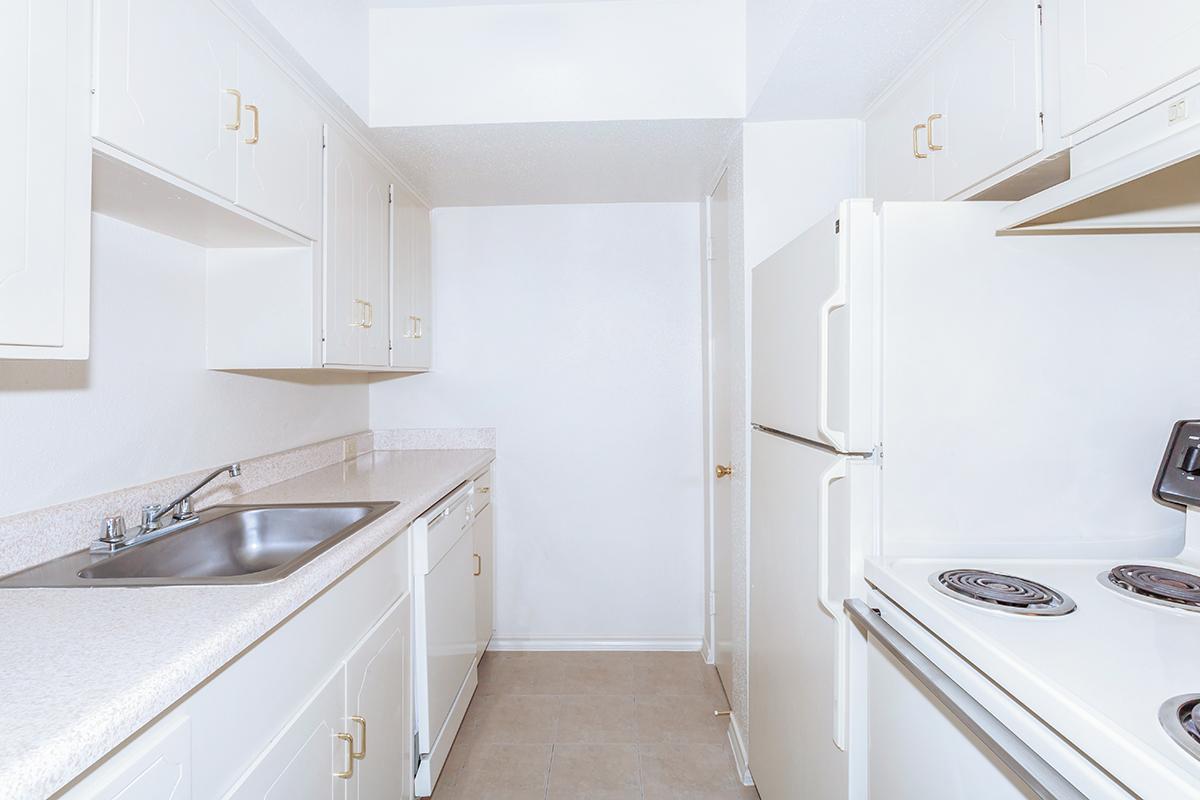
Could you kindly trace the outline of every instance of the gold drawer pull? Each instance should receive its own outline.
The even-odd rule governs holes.
[[[365,759],[367,752],[367,723],[365,718],[361,716],[351,716],[350,719],[359,725],[361,730],[361,750],[354,753],[352,744],[351,758],[358,760]]]
[[[476,564],[475,569],[473,573],[474,576],[481,576],[482,565],[481,558],[479,554],[473,554]]]
[[[259,141],[259,127],[260,123],[259,110],[256,104],[246,104],[245,109],[253,112],[253,133],[251,137],[243,140],[247,144],[257,144]]]
[[[933,140],[933,124],[935,120],[943,119],[943,114],[933,114],[928,117],[926,127],[926,133],[927,149],[930,151],[940,151],[944,149],[944,146],[935,144]]]
[[[912,138],[912,146],[914,158],[923,159],[929,158],[927,153],[921,153],[919,149],[919,131],[927,129],[927,124],[918,124],[913,127]]]
[[[234,122],[225,124],[225,129],[231,131],[235,131],[239,130],[241,126],[242,98],[240,91],[234,89],[226,88],[223,91],[233,96],[236,100],[236,114]]]
[[[334,735],[339,739],[347,743],[347,756],[346,761],[347,767],[345,771],[332,773],[335,777],[349,780],[353,775],[354,765],[354,745],[353,736],[347,733],[339,732]]]

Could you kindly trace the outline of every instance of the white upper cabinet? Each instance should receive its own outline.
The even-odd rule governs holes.
[[[321,168],[323,119],[314,104],[293,82],[252,43],[244,41],[239,49],[238,86],[242,99],[237,166],[237,204],[313,240],[319,239],[322,213]]]
[[[867,121],[867,180],[870,193],[877,200],[943,200],[960,194],[1042,152],[1041,12],[1038,0],[991,0],[979,8],[873,111]]]
[[[389,265],[391,225],[389,177],[361,147],[335,126],[331,126],[327,136],[325,170],[326,205],[325,236],[325,364],[389,367]]]
[[[933,112],[926,120],[927,144],[933,157],[934,196],[940,199],[953,196],[1042,150],[1040,47],[1040,12],[1037,0],[993,0],[981,8],[947,44],[935,61]]]
[[[0,251],[5,255],[0,264],[0,358],[81,359],[88,356],[89,336],[91,148],[89,136],[90,10],[87,0],[23,0],[6,4],[4,24],[0,26],[0,67],[5,78],[0,93],[8,118],[0,130]]]
[[[95,137],[141,160],[229,200],[235,200],[240,132],[236,127],[241,105],[237,92],[238,38],[230,22],[210,3],[193,0],[95,0],[95,99],[93,130]]]
[[[394,368],[420,371],[429,369],[431,362],[431,324],[430,221],[429,211],[420,202],[401,187],[396,187],[393,197],[392,271],[392,345],[391,364]]]
[[[1061,63],[1062,126],[1064,135],[1074,133],[1099,120],[1130,105],[1172,82],[1200,68],[1200,4],[1194,0],[1145,0],[1133,5],[1127,0],[1060,0],[1058,37]]]
[[[934,196],[932,166],[929,160],[926,124],[933,105],[933,78],[931,70],[927,68],[916,73],[902,84],[871,115],[866,124],[867,181],[869,195],[878,200],[932,200]]]

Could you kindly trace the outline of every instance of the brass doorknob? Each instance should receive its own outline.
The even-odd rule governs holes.
[[[733,468],[732,465],[725,465],[717,464],[715,468],[715,474],[718,479],[730,476],[733,472]]]

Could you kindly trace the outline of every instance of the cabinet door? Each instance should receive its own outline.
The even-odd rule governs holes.
[[[347,660],[347,714],[362,718],[363,722],[354,721],[356,744],[363,757],[356,761],[354,775],[349,784],[349,800],[410,800],[413,791],[412,642],[412,612],[410,598],[406,596],[391,608]]]
[[[358,364],[361,357],[361,327],[365,314],[358,288],[359,262],[365,256],[361,251],[363,243],[357,234],[356,219],[362,214],[360,203],[368,177],[368,165],[356,145],[335,126],[329,126],[326,137],[325,162],[325,182],[326,202],[324,271],[325,277],[325,363]]]
[[[413,234],[413,273],[411,307],[416,320],[409,365],[415,369],[429,369],[431,365],[432,305],[431,223],[429,210],[420,205],[415,211]]]
[[[870,195],[877,200],[930,200],[934,198],[932,166],[923,129],[914,132],[914,126],[925,123],[931,111],[933,97],[932,74],[928,69],[914,75],[894,92],[887,101],[873,112],[866,125],[867,161],[867,179]]]
[[[929,119],[929,141],[941,149],[932,152],[936,199],[944,199],[961,192],[1042,150],[1039,0],[992,0],[975,13],[936,58],[934,102],[931,111],[943,115],[940,119]]]
[[[236,96],[226,90],[237,89],[237,37],[232,24],[211,3],[194,0],[95,0],[95,96],[93,132],[96,137],[151,164],[233,201],[236,177],[236,148],[240,131],[230,129],[236,122],[239,105]]]
[[[64,795],[64,800],[188,800],[192,797],[191,780],[191,734],[190,719],[184,715],[173,724],[160,724],[105,763]]]
[[[363,340],[359,363],[371,366],[388,366],[390,362],[390,260],[391,214],[389,177],[372,162],[368,161],[368,182],[362,202],[363,214],[359,224],[363,245],[364,258],[360,263],[361,271],[359,276],[360,294],[366,305],[367,321],[361,332]]]
[[[349,770],[356,763],[350,756],[350,748],[354,743],[338,738],[336,734],[346,732],[344,711],[345,705],[345,669],[340,667],[302,707],[294,718],[259,757],[227,796],[227,800],[329,800],[345,798],[349,779],[337,777],[335,773]],[[232,730],[236,730],[236,721],[231,721]]]
[[[1061,65],[1061,104],[1063,134],[1068,135],[1138,100],[1200,67],[1200,4],[1193,0],[1145,0],[1134,5],[1125,0],[1061,0],[1059,7],[1059,37]]]
[[[0,67],[6,79],[0,87],[0,99],[9,116],[0,128],[0,253],[0,357],[79,358],[87,357],[89,317],[91,144],[89,135],[90,11],[88,0],[27,0],[6,5],[5,24],[0,27]]]
[[[308,96],[252,43],[242,38],[239,48],[239,83],[243,105],[237,164],[237,203],[280,225],[315,240],[320,237],[321,213],[321,175],[322,119]]]
[[[476,561],[476,575],[475,594],[476,602],[477,656],[481,656],[485,651],[492,636],[494,625],[494,539],[493,506],[489,503],[476,516],[473,523],[473,538]]]

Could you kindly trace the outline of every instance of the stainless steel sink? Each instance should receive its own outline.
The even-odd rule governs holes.
[[[151,586],[186,584],[259,584],[281,579],[397,505],[390,502],[236,506],[215,506],[199,513],[199,522],[141,544],[135,544],[113,554],[74,553],[0,579],[0,587]]]

